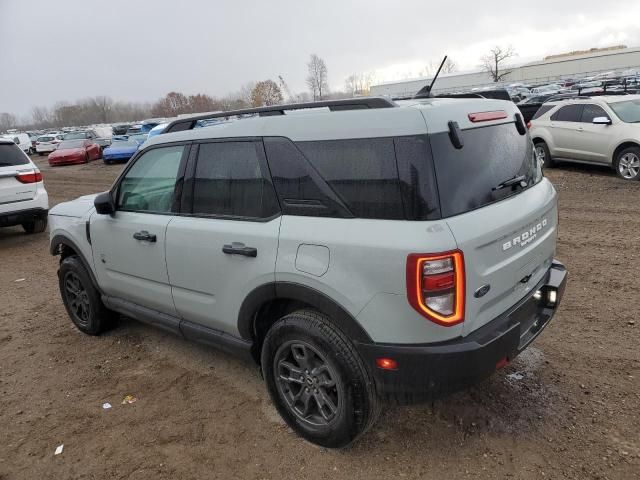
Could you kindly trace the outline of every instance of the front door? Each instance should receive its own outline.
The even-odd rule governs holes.
[[[135,303],[151,309],[172,315],[176,314],[171,295],[165,258],[165,236],[168,224],[174,218],[176,190],[182,166],[186,161],[188,145],[174,145],[150,149],[137,158],[118,183],[113,192],[117,211],[112,215],[94,214],[91,218],[90,229],[95,267],[99,283],[105,294]]]
[[[237,319],[242,302],[254,288],[274,281],[280,222],[279,208],[266,163],[262,142],[258,140],[234,141],[200,143],[196,164],[189,165],[185,190],[187,204],[181,215],[169,223],[166,236],[166,258],[173,297],[178,314],[185,320],[238,336]]]
[[[581,160],[606,164],[611,164],[612,160],[609,152],[613,150],[611,146],[613,136],[612,133],[613,126],[604,124],[593,124],[593,118],[605,117],[611,119],[611,115],[598,105],[592,104],[585,104],[583,110],[581,120],[583,131],[581,146],[581,150],[577,158]]]

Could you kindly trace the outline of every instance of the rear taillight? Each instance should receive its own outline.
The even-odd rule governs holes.
[[[464,257],[461,250],[436,254],[410,254],[407,259],[406,278],[408,299],[413,308],[426,318],[441,325],[450,326],[464,322],[465,288]]]
[[[527,121],[526,127],[527,125],[527,129],[531,129],[532,123],[531,125],[531,121],[529,121],[528,123]]]
[[[42,173],[37,169],[30,172],[18,173],[15,178],[20,182],[24,184],[28,184],[35,183],[42,181]]]

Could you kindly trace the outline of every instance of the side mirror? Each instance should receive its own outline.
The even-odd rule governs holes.
[[[115,211],[115,203],[112,197],[110,192],[103,192],[96,197],[94,201],[94,205],[97,213],[103,215],[112,215]]]
[[[607,117],[595,117],[592,121],[593,124],[600,125],[611,125],[612,123],[611,119]]]

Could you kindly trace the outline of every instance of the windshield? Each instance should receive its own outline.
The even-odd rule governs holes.
[[[66,140],[81,139],[85,139],[86,137],[86,132],[72,132],[64,135],[64,139]]]
[[[640,123],[640,99],[611,103],[608,104],[615,113],[623,122],[630,123]]]
[[[82,148],[84,145],[84,140],[66,140],[62,142],[59,145],[58,149],[65,149]]]
[[[128,139],[139,143],[145,142],[148,136],[147,134],[131,134],[133,135],[129,135]]]
[[[139,143],[135,141],[125,140],[113,140],[111,146],[120,148],[125,147],[133,147],[137,148],[139,145]]]

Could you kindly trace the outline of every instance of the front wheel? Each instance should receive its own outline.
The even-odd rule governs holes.
[[[61,262],[58,274],[60,291],[64,305],[71,319],[77,328],[88,335],[98,335],[112,327],[117,319],[117,315],[105,307],[100,298],[100,294],[93,284],[91,277],[78,256],[73,255],[66,258]]]
[[[621,151],[614,160],[614,167],[617,175],[621,178],[627,180],[640,180],[640,148],[636,147],[631,147]]]
[[[281,416],[294,431],[307,440],[324,447],[337,448],[346,446],[354,441],[376,422],[380,409],[380,404],[370,375],[351,342],[319,312],[308,310],[301,310],[285,316],[275,323],[268,332],[263,345],[261,359],[263,373],[270,396]]]

